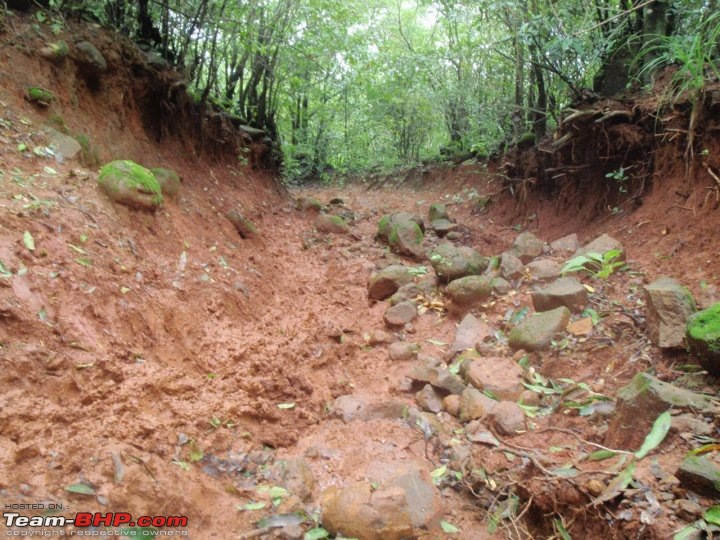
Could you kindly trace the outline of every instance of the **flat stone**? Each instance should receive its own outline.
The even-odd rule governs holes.
[[[354,421],[367,421],[381,419],[394,419],[401,418],[407,406],[402,402],[398,401],[378,401],[369,397],[354,395],[345,395],[337,398],[333,401],[330,407],[331,416],[341,419],[345,424]]]
[[[485,339],[493,334],[492,328],[486,323],[469,313],[463,318],[456,331],[454,341],[450,350],[451,355],[452,354],[468,349],[474,349],[478,343],[482,343]]]
[[[548,311],[534,314],[529,316],[512,329],[508,336],[508,345],[513,350],[517,350],[521,349],[531,352],[548,349],[554,336],[564,331],[570,319],[570,311],[564,306]]]
[[[668,277],[663,277],[656,280],[645,287],[647,309],[646,325],[650,339],[656,345],[662,348],[682,348],[684,344],[688,318],[695,312],[695,303],[690,292],[676,280]]]
[[[406,361],[411,360],[417,357],[420,347],[417,343],[405,342],[398,341],[391,344],[388,348],[388,356],[391,361]]]
[[[531,233],[527,232],[523,232],[517,236],[511,247],[511,252],[521,260],[525,264],[542,255],[543,251],[544,242]]]
[[[401,265],[391,265],[371,275],[369,281],[369,289],[368,294],[370,299],[377,300],[383,300],[393,295],[401,287],[412,282],[413,277],[410,273],[408,268]]]
[[[468,385],[461,395],[459,419],[464,422],[484,418],[494,409],[497,402],[488,397],[478,390]]]
[[[686,337],[690,353],[698,357],[701,364],[712,376],[720,377],[720,303],[717,303],[709,308],[698,312],[690,316],[687,323],[687,328]]]
[[[703,456],[688,456],[683,461],[675,474],[680,481],[682,486],[698,494],[716,499],[720,498],[720,465]]]
[[[562,255],[569,256],[576,252],[580,247],[577,234],[573,233],[572,234],[565,236],[550,243],[550,247],[553,252]]]
[[[525,414],[521,407],[514,401],[501,401],[495,405],[490,413],[489,419],[500,434],[513,435],[526,428],[526,419]]]
[[[597,253],[602,255],[609,251],[616,250],[621,251],[617,261],[626,261],[626,256],[624,248],[620,242],[606,234],[604,234],[582,247],[578,248],[573,256],[585,255],[589,253]]]
[[[526,269],[533,279],[538,280],[544,280],[553,279],[559,277],[561,272],[562,266],[556,260],[544,258],[535,260],[527,264]]]
[[[415,394],[416,401],[423,410],[434,413],[437,413],[443,410],[443,406],[442,395],[437,392],[431,384],[426,384],[422,389]]]
[[[588,294],[586,289],[578,280],[568,277],[559,279],[547,286],[532,293],[532,298],[534,307],[537,312],[543,312],[552,310],[563,306],[574,312],[579,313],[584,309],[587,299]]]
[[[693,392],[675,385],[661,381],[646,373],[639,373],[626,385],[617,391],[617,405],[614,415],[609,424],[605,440],[606,445],[615,448],[637,450],[641,445],[658,416],[671,408],[692,409],[703,412],[713,412],[718,410],[710,396]]]
[[[479,390],[489,392],[499,400],[516,401],[525,389],[523,385],[523,370],[512,358],[502,357],[484,357],[467,363],[464,370],[465,381]]]
[[[517,256],[509,252],[501,253],[500,260],[500,272],[503,277],[509,280],[514,280],[519,278],[523,275],[524,269],[524,264]]]
[[[384,312],[384,320],[387,325],[393,327],[402,326],[414,320],[418,315],[417,307],[411,302],[402,302],[390,307]]]

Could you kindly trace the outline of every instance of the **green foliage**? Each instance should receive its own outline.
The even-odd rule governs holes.
[[[621,250],[610,250],[603,254],[595,253],[590,253],[575,257],[567,262],[561,271],[563,275],[576,272],[584,272],[594,278],[606,280],[617,270],[625,266],[624,262],[620,260]]]

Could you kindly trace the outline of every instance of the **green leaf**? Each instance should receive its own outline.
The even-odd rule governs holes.
[[[330,536],[328,531],[321,527],[317,527],[307,531],[304,535],[303,540],[319,540],[327,538]]]
[[[617,454],[616,452],[608,450],[599,450],[594,452],[589,455],[587,459],[590,461],[600,461],[616,456]]]
[[[707,510],[703,515],[703,518],[709,523],[716,525],[720,525],[720,506],[716,505]]]
[[[446,465],[442,465],[442,466],[437,468],[431,472],[431,476],[433,479],[437,479],[441,478],[446,474],[448,469]]]
[[[73,484],[66,487],[65,490],[69,492],[78,494],[87,495],[91,496],[96,494],[95,490],[91,487],[85,484],[77,483],[78,484]]]
[[[640,449],[636,453],[635,455],[637,459],[641,459],[658,446],[665,438],[671,426],[671,415],[669,411],[663,413],[656,419],[650,432],[646,437]]]
[[[75,261],[76,262],[81,265],[87,267],[91,267],[92,265],[92,260],[88,258],[84,257],[79,257],[81,258],[76,258]]]
[[[452,534],[456,534],[460,532],[460,529],[451,523],[448,522],[444,520],[441,520],[440,525],[442,529],[445,533]]]
[[[27,150],[27,144],[23,143],[19,143],[21,144],[18,144],[17,149],[19,152],[23,152]]]
[[[553,525],[558,534],[562,540],[572,540],[571,536],[560,519],[553,519]]]
[[[289,403],[281,403],[276,406],[280,409],[286,410],[295,408],[296,404],[297,403],[291,402],[287,402]]]
[[[637,465],[635,461],[632,461],[621,473],[612,480],[606,488],[593,502],[594,506],[611,500],[618,496],[623,490],[625,490],[632,480]]]
[[[252,503],[247,503],[243,505],[237,505],[236,508],[241,511],[251,511],[262,510],[267,506],[267,502],[250,502]]]
[[[23,243],[28,250],[30,251],[34,251],[35,249],[35,244],[34,239],[32,235],[29,231],[26,230],[23,234]]]

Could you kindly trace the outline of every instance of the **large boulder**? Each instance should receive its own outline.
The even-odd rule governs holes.
[[[446,294],[451,299],[450,307],[450,311],[457,314],[464,314],[468,310],[479,305],[490,297],[493,289],[492,278],[488,276],[481,276],[473,275],[460,278],[451,282],[446,288]]]
[[[406,220],[393,225],[388,236],[388,244],[391,250],[398,254],[407,256],[418,260],[424,258],[423,236],[423,232],[417,223],[411,220]]]
[[[510,251],[520,259],[525,265],[543,253],[544,242],[531,233],[527,232],[523,232],[517,236],[513,243]]]
[[[518,324],[516,327],[511,330],[508,336],[508,343],[511,349],[516,350],[537,351],[549,348],[553,337],[565,329],[570,319],[570,312],[566,307],[562,306],[552,310],[531,315]]]
[[[606,234],[604,234],[579,249],[575,252],[575,256],[584,255],[591,253],[596,253],[602,255],[609,251],[616,250],[620,251],[620,254],[618,258],[619,261],[624,261],[626,257],[624,248],[620,242]]]
[[[142,210],[152,211],[156,210],[163,200],[160,185],[151,171],[129,160],[119,160],[108,163],[101,168],[97,181],[101,190],[106,193],[111,200],[129,207]]]
[[[663,277],[645,286],[647,309],[646,323],[649,337],[653,343],[662,348],[678,348],[683,347],[688,318],[695,310],[695,302],[689,291],[676,280],[668,277]]]
[[[574,278],[560,278],[549,285],[532,293],[533,304],[537,312],[543,312],[552,310],[562,306],[566,307],[573,312],[580,312],[583,310],[587,300],[587,291],[583,285]]]
[[[473,249],[465,246],[457,247],[448,242],[443,242],[434,249],[430,256],[430,262],[438,278],[441,282],[448,283],[452,281],[466,276],[482,274],[487,268],[489,264],[489,260]]]
[[[687,329],[686,336],[690,352],[697,356],[702,366],[713,376],[720,377],[720,303],[717,303],[709,308],[698,312],[690,316],[687,323]]]
[[[375,300],[383,300],[393,295],[403,286],[413,282],[413,277],[408,268],[401,265],[390,265],[382,270],[372,273],[369,280],[369,289],[368,294],[370,299]]]

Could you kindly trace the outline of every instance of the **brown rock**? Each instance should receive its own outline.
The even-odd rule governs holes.
[[[550,243],[550,247],[554,253],[568,256],[576,252],[580,245],[577,234],[573,233]]]
[[[522,384],[523,378],[523,369],[510,358],[501,357],[499,358],[484,358],[469,362],[465,369],[465,380],[479,390],[489,392],[499,400],[505,400],[516,401],[525,389]]]
[[[368,294],[370,299],[377,300],[383,300],[391,296],[395,293],[403,286],[413,281],[413,277],[409,272],[408,268],[400,265],[390,265],[383,269],[372,274],[369,280],[369,289]]]
[[[459,419],[463,422],[478,419],[482,419],[492,411],[497,402],[488,397],[478,390],[469,385],[463,392],[461,396],[460,411]]]
[[[410,322],[416,318],[418,314],[415,304],[410,302],[402,302],[390,307],[385,311],[384,318],[385,323],[389,326],[392,327],[402,326]]]
[[[562,267],[558,262],[552,259],[542,258],[528,263],[526,267],[529,274],[536,280],[545,280],[557,278],[560,275]]]
[[[366,421],[378,419],[394,419],[401,418],[406,408],[404,403],[400,401],[379,401],[370,397],[354,395],[345,395],[337,398],[333,401],[330,407],[330,414],[334,417],[341,419],[345,424],[357,420],[362,421]]]
[[[394,343],[396,339],[394,335],[388,332],[381,330],[373,330],[370,334],[368,340],[368,344],[372,346]]]
[[[418,404],[423,410],[434,413],[437,413],[443,410],[442,396],[430,384],[426,384],[423,389],[416,393],[415,397]]]
[[[479,305],[490,297],[492,290],[492,278],[485,276],[468,276],[452,281],[446,288],[446,293],[451,300],[450,311],[454,314],[464,314],[470,309]]]
[[[315,484],[314,476],[309,466],[305,460],[300,458],[292,458],[277,462],[282,485],[289,491],[299,497],[303,501],[310,500]]]
[[[575,252],[575,256],[584,255],[588,253],[597,253],[602,255],[611,250],[618,250],[621,252],[618,260],[625,261],[626,257],[625,251],[621,243],[605,233],[585,246],[580,248]]]
[[[581,312],[584,308],[587,301],[587,291],[581,283],[572,277],[561,278],[541,289],[534,291],[532,295],[534,307],[537,312],[544,312],[552,310],[562,306],[566,307],[573,312]]]
[[[350,229],[345,220],[338,216],[327,214],[319,213],[314,223],[315,228],[318,232],[340,234],[344,234],[349,233]]]
[[[513,435],[517,432],[525,429],[526,425],[526,420],[524,411],[513,401],[501,401],[495,405],[490,413],[490,420],[500,434]]]
[[[682,348],[685,344],[685,337],[688,318],[695,312],[695,303],[691,293],[675,279],[664,277],[651,283],[645,287],[647,310],[647,318],[646,322],[649,337],[654,344],[662,348]]]
[[[409,342],[399,342],[392,343],[388,348],[388,357],[393,361],[407,361],[416,358],[420,348],[418,344]]]
[[[523,263],[515,254],[508,252],[506,252],[500,255],[500,272],[503,277],[509,280],[519,279],[523,275],[524,267]]]
[[[451,394],[443,398],[443,408],[446,412],[452,416],[457,417],[459,416],[460,410],[461,397],[459,395]]]
[[[463,350],[475,348],[478,343],[482,343],[485,339],[493,334],[492,328],[486,323],[480,320],[471,314],[467,314],[463,319],[457,328],[454,341],[450,351],[451,354],[463,351]]]
[[[543,249],[544,243],[534,235],[528,232],[523,232],[517,236],[511,248],[511,252],[519,258],[525,265],[543,253]]]

